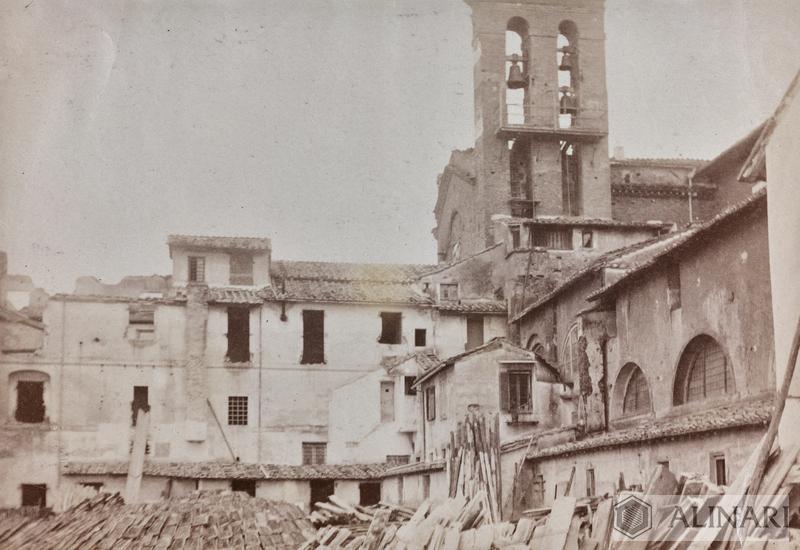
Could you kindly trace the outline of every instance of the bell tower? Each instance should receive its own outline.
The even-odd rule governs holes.
[[[604,40],[604,0],[464,0],[472,9],[476,140],[475,151],[476,199],[482,210],[482,223],[488,244],[491,238],[491,217],[497,213],[526,218],[561,216],[573,218],[611,218],[611,195],[607,135],[607,103]]]

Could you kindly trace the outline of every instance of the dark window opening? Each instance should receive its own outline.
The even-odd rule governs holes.
[[[249,362],[251,358],[250,355],[250,312],[248,308],[235,307],[227,309],[228,324],[227,333],[227,340],[228,344],[227,355],[227,359],[232,362]]]
[[[510,166],[510,184],[511,198],[523,201],[530,201],[532,197],[532,181],[530,165],[530,146],[528,142],[523,140],[515,140],[510,144],[511,148],[509,156]]]
[[[573,250],[572,237],[572,233],[570,229],[559,229],[561,228],[552,229],[539,226],[533,229],[531,234],[532,246],[542,248],[553,250]]]
[[[47,507],[46,498],[47,487],[46,484],[21,484],[21,506],[26,507],[36,507],[43,508]]]
[[[586,496],[591,497],[595,496],[596,492],[595,471],[594,469],[586,469]]]
[[[129,305],[129,324],[154,324],[155,304],[145,303],[133,303]]]
[[[137,421],[138,411],[141,410],[148,413],[150,409],[149,403],[148,390],[148,386],[133,386],[133,399],[131,403],[132,415],[132,426],[137,426]]]
[[[470,350],[478,347],[484,344],[484,320],[483,316],[468,316],[466,321],[467,323],[467,337],[466,350]]]
[[[362,506],[371,506],[379,503],[381,499],[381,482],[365,482],[359,484],[359,504]]]
[[[670,306],[670,310],[673,311],[681,307],[681,293],[680,270],[678,263],[673,263],[668,266],[667,274],[668,302]]]
[[[405,465],[410,463],[410,455],[386,455],[386,461],[387,465],[392,466],[396,466]]]
[[[712,481],[718,485],[727,485],[726,461],[724,454],[714,454],[712,457]]]
[[[426,329],[415,329],[415,347],[425,347],[427,344]]]
[[[379,339],[379,343],[386,344],[400,344],[402,335],[402,313],[386,312],[381,312],[380,314],[382,325],[382,331]]]
[[[254,497],[256,496],[256,480],[250,479],[232,479],[231,482],[231,490],[234,492],[246,492],[249,496]]]
[[[248,425],[248,396],[228,396],[228,425]]]
[[[326,456],[326,448],[327,444],[323,442],[302,442],[302,459],[304,465],[318,465],[325,464]]]
[[[315,479],[310,481],[310,491],[311,495],[310,500],[310,506],[313,511],[314,505],[319,502],[327,502],[329,497],[334,494],[335,488],[335,484],[334,480],[322,479]]]
[[[45,416],[44,393],[44,382],[40,381],[17,381],[17,405],[15,413],[15,419],[20,422],[29,423],[39,423],[44,422]]]
[[[440,295],[440,301],[458,301],[458,283],[442,283],[439,285]]]
[[[385,381],[380,383],[380,410],[381,422],[393,422],[395,418],[395,400],[394,396],[395,392],[395,384],[391,381]]]
[[[232,254],[230,257],[230,276],[229,280],[231,285],[253,285],[253,257],[248,254]]]
[[[424,476],[423,474],[423,498],[425,499],[430,498],[430,476],[429,474],[425,474]]]
[[[577,145],[567,142],[561,142],[561,163],[563,214],[571,216],[576,216],[580,215],[580,176],[579,167],[580,165]]]
[[[425,389],[425,398],[426,420],[431,421],[435,420],[436,416],[435,397],[435,388],[436,387],[432,386]]]
[[[189,267],[189,282],[205,282],[205,257],[190,256],[188,259]]]
[[[302,314],[303,322],[303,352],[301,362],[303,364],[318,364],[324,362],[324,311],[320,310],[303,310]]]
[[[80,485],[84,487],[90,488],[96,491],[96,492],[100,492],[103,488],[104,487],[104,483],[100,482],[81,482]]]
[[[531,377],[531,372],[527,370],[525,371],[506,371],[500,373],[500,405],[501,411],[513,413],[518,412],[528,412],[532,410]]]
[[[413,396],[417,393],[416,389],[413,387],[416,381],[417,377],[415,376],[404,376],[404,383],[405,395]]]
[[[592,230],[582,230],[582,248],[593,248],[593,238],[594,234]]]
[[[520,227],[516,226],[508,228],[511,234],[511,238],[512,250],[516,250],[520,249],[521,245],[521,238]]]

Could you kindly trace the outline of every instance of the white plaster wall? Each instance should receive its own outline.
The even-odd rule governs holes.
[[[439,357],[443,359],[462,353],[466,351],[467,335],[467,317],[463,315],[439,314],[436,321],[433,344]],[[506,337],[508,333],[508,327],[505,315],[485,315],[484,320],[484,343],[495,337]]]
[[[785,109],[766,148],[766,161],[768,184],[768,209],[770,270],[772,290],[772,305],[775,345],[775,358],[776,382],[779,387],[784,377],[792,340],[800,312],[800,287],[797,283],[797,275],[800,271],[800,219],[798,215],[797,176],[800,170],[800,102],[796,96]],[[800,442],[800,436],[793,421],[800,415],[800,372],[796,371],[780,430],[780,441],[794,444]]]
[[[257,497],[278,501],[286,502],[294,504],[308,512],[311,495],[309,482],[304,480],[262,480],[257,482],[256,493]]]
[[[434,504],[442,502],[449,497],[449,484],[446,470],[385,478],[382,483],[382,499],[388,502],[416,508],[425,500],[424,491],[424,478],[427,474],[430,478],[430,499]],[[402,483],[402,499],[400,493],[400,487]]]

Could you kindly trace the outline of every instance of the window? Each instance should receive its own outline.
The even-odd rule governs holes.
[[[531,370],[509,370],[500,373],[500,411],[513,413],[524,412],[530,412],[532,408],[531,381]]]
[[[253,285],[253,257],[248,254],[232,254],[230,257],[229,267],[230,265],[230,276],[229,280],[231,285]]]
[[[509,228],[511,239],[512,250],[516,250],[520,249],[521,245],[521,235],[519,226],[513,226]]]
[[[570,328],[564,341],[563,350],[562,374],[568,381],[577,382],[576,375],[577,371],[579,350],[578,345],[578,324],[576,323]]]
[[[578,145],[565,141],[560,142],[561,152],[560,162],[561,164],[563,213],[569,216],[576,216],[580,215],[580,195],[579,191],[580,173],[580,163]]]
[[[583,230],[581,236],[582,234],[582,248],[593,248],[593,237],[594,235],[592,230]]]
[[[334,480],[328,479],[315,479],[310,481],[310,509],[313,510],[316,502],[327,502],[329,497],[334,494],[335,488],[335,484]]]
[[[718,485],[727,485],[727,477],[725,455],[722,453],[713,453],[711,456],[711,465],[710,472],[711,480]]]
[[[404,385],[405,395],[411,396],[416,395],[417,391],[413,387],[416,381],[417,377],[415,376],[404,376]]]
[[[649,388],[645,376],[639,367],[632,363],[628,363],[623,369],[632,369],[625,390],[623,402],[623,415],[632,415],[650,412],[651,408],[651,402],[649,392]]]
[[[362,506],[371,506],[379,503],[381,498],[381,482],[363,482],[359,484],[359,504]]]
[[[427,345],[426,338],[426,329],[415,329],[415,347],[424,347]]]
[[[189,266],[189,282],[205,282],[205,257],[191,256],[188,258]]]
[[[46,498],[47,487],[46,484],[21,484],[21,506],[26,507],[38,507],[43,508],[47,507]]]
[[[131,303],[129,306],[129,324],[146,325],[154,325],[154,320],[155,304],[147,303]]]
[[[577,89],[580,81],[578,72],[577,27],[572,21],[562,21],[558,28],[556,60],[558,71],[559,108],[559,128],[569,128],[575,126],[575,119],[578,113],[578,104]]]
[[[250,312],[248,308],[236,307],[227,308],[227,337],[228,347],[226,356],[228,361],[238,363],[250,361]]]
[[[513,17],[508,21],[505,37],[505,61],[504,72],[506,80],[505,99],[506,114],[505,122],[509,124],[525,124],[528,120],[528,90],[529,80],[527,76],[528,70],[528,47],[529,33],[527,21],[519,17]]]
[[[425,389],[425,400],[426,420],[431,421],[435,420],[436,416],[436,410],[435,387],[431,386]]]
[[[466,349],[468,350],[476,348],[484,344],[484,321],[483,316],[468,316],[466,321],[467,325],[467,338]]]
[[[15,420],[26,423],[40,423],[44,422],[45,416],[44,393],[44,381],[39,381],[19,380],[16,385],[17,393],[17,405],[15,413]]]
[[[324,363],[324,311],[320,310],[303,310],[302,314],[303,322],[303,352],[301,362],[303,364],[315,364]]]
[[[671,312],[681,307],[681,293],[680,270],[678,263],[671,263],[667,268],[667,281],[668,301]]]
[[[322,442],[302,442],[302,459],[304,465],[318,465],[325,464],[326,458],[326,443]]]
[[[410,455],[386,455],[386,461],[387,465],[392,466],[398,466],[408,464],[410,463]]]
[[[544,248],[552,250],[570,250],[573,248],[572,243],[572,233],[570,229],[552,228],[548,228],[541,226],[534,226],[531,233],[532,245],[534,247]]]
[[[131,403],[132,417],[132,426],[136,426],[137,424],[138,411],[141,410],[148,413],[150,409],[149,403],[148,386],[133,386],[133,399]]]
[[[228,425],[248,425],[248,396],[228,396]]]
[[[591,497],[595,496],[596,492],[595,471],[593,468],[587,468],[586,471],[586,496]]]
[[[442,283],[439,285],[440,297],[440,301],[458,301],[458,283]]]
[[[252,479],[232,479],[231,482],[231,491],[236,492],[246,492],[249,496],[254,497],[256,496],[256,480]]]
[[[424,474],[422,479],[423,483],[423,498],[426,499],[430,498],[430,475],[428,474]]]
[[[382,325],[382,331],[379,339],[379,343],[386,344],[400,344],[402,335],[402,313],[386,312],[381,312],[380,314]]]
[[[393,422],[395,418],[395,401],[394,397],[395,389],[395,384],[391,381],[384,381],[380,383],[380,408],[381,422]]]
[[[679,362],[673,401],[676,405],[725,395],[734,392],[734,377],[724,352],[717,342],[711,337],[707,335],[701,335],[694,338],[687,346],[683,353]]]

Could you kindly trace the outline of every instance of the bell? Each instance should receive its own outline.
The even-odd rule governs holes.
[[[523,74],[522,70],[517,61],[514,61],[511,66],[509,70],[509,74],[507,82],[508,89],[517,89],[524,88],[526,84],[525,78]]]
[[[560,112],[563,114],[575,114],[577,111],[577,102],[575,97],[569,94],[565,94],[561,96],[560,105]]]
[[[573,67],[572,54],[568,53],[564,53],[562,56],[561,61],[559,65],[559,70],[564,71],[571,71]]]

